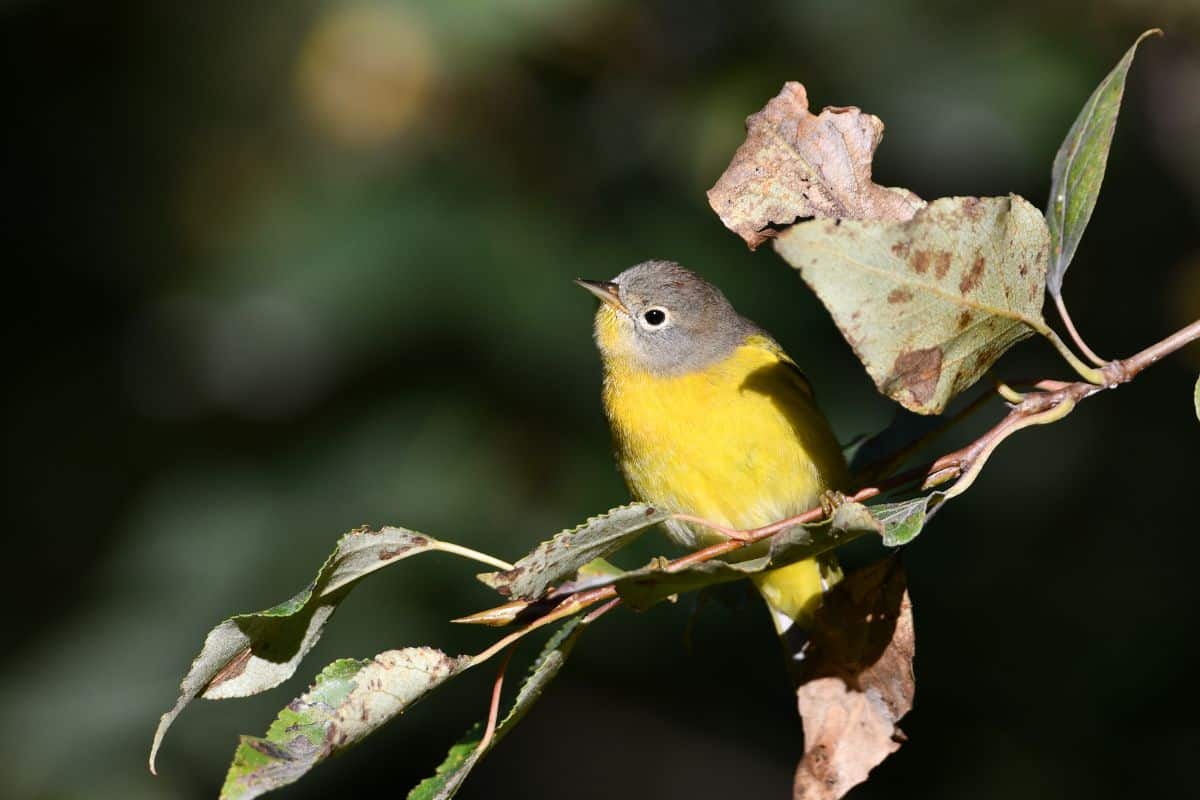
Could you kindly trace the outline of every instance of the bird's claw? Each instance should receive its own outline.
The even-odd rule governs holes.
[[[825,518],[832,517],[836,510],[848,501],[846,495],[839,491],[833,490],[827,490],[821,494],[820,503]]]

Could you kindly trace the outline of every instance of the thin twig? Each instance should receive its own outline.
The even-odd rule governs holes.
[[[1035,425],[1046,424],[1060,420],[1074,409],[1076,402],[1070,394],[1064,394],[1063,398],[1044,410],[1032,413],[1020,409],[1024,402],[1011,412],[994,428],[975,442],[958,452],[963,455],[950,454],[935,462],[934,469],[924,486],[929,487],[937,483],[930,483],[934,475],[952,468],[958,474],[955,483],[946,493],[947,498],[960,495],[970,487],[982,469],[987,460],[1000,443],[1018,430]],[[1077,384],[1081,386],[1091,386],[1088,384]]]
[[[1200,319],[1127,359],[1110,362],[1096,372],[1103,380],[1070,382],[1048,380],[1036,382],[1037,391],[1027,393],[1000,422],[972,443],[923,466],[889,478],[875,485],[861,488],[847,499],[854,502],[862,502],[910,482],[923,479],[923,488],[930,488],[955,480],[956,484],[947,491],[948,497],[960,494],[971,485],[994,450],[1013,433],[1026,427],[1054,422],[1066,416],[1084,399],[1132,380],[1139,373],[1165,356],[1200,338]],[[673,519],[701,525],[727,536],[726,540],[671,561],[663,569],[669,573],[736,551],[794,526],[819,521],[828,513],[822,505],[796,515],[755,529],[739,530],[689,514],[674,514]],[[574,614],[601,601],[612,601],[587,616],[594,619],[619,604],[616,587],[611,584],[566,595],[548,613],[501,640],[474,658],[481,661],[537,627]]]
[[[676,572],[694,564],[737,550],[767,538],[785,529],[818,521],[826,517],[827,511],[824,506],[817,506],[797,515],[757,528],[744,530],[734,529],[714,523],[693,515],[681,514],[672,515],[673,519],[702,525],[729,536],[727,540],[693,552],[688,555],[672,561],[664,568],[665,572]],[[846,499],[855,502],[861,502],[876,496],[887,489],[877,487],[866,487]]]
[[[1059,420],[1069,414],[1079,402],[1101,391],[1114,388],[1133,379],[1139,373],[1165,356],[1200,338],[1200,319],[1129,358],[1108,362],[1099,370],[1103,377],[1103,383],[1042,381],[1037,384],[1040,391],[1027,394],[998,424],[974,442],[935,461],[925,486],[937,485],[953,478],[959,479],[951,491],[956,495],[968,488],[991,453],[1001,441],[1022,428]]]
[[[486,649],[472,657],[472,663],[477,664],[487,660],[532,631],[550,623],[572,615],[602,600],[611,598],[617,594],[612,586],[605,586],[595,589],[582,591],[565,597],[546,614],[536,619],[520,629],[502,638]]]
[[[1095,365],[1103,368],[1108,362],[1096,354],[1086,343],[1078,332],[1066,307],[1061,294],[1055,294],[1054,298],[1060,317],[1072,340],[1085,356]]]
[[[620,597],[615,597],[603,605],[598,608],[594,609],[584,616],[581,624],[587,625],[614,608],[618,606],[621,602]]]
[[[1121,378],[1118,382],[1126,382],[1165,356],[1174,352],[1200,338],[1200,318],[1187,326],[1157,343],[1122,361],[1113,362],[1105,367],[1106,374],[1115,364],[1119,367]]]
[[[487,723],[484,734],[477,747],[480,753],[487,748],[493,737],[496,727],[505,672],[510,661],[513,651],[509,650],[502,661],[497,674],[493,687]]]

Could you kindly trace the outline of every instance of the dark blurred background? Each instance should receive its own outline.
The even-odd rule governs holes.
[[[0,1],[0,54],[8,77],[3,168],[9,199],[4,327],[7,549],[0,795],[36,798],[213,798],[239,733],[262,733],[275,712],[333,658],[422,643],[471,653],[494,635],[445,622],[495,602],[469,564],[436,554],[390,568],[356,590],[296,677],[268,696],[189,707],[166,741],[155,779],[144,768],[152,731],[207,630],[227,614],[270,606],[306,584],[341,532],[361,523],[398,523],[514,559],[542,537],[626,499],[610,455],[590,328],[594,304],[569,279],[606,276],[650,256],[680,260],[723,286],[739,309],[773,331],[809,373],[842,439],[883,427],[891,414],[814,298],[769,248],[753,254],[721,226],[703,197],[743,137],[743,121],[791,78],[805,82],[815,106],[859,104],[888,123],[875,175],[925,196],[1018,192],[1042,205],[1054,151],[1090,91],[1142,29],[1162,25],[1168,37],[1146,42],[1133,70],[1102,198],[1066,284],[1076,322],[1101,354],[1128,355],[1200,315],[1200,4],[1191,0],[1014,0],[986,11],[948,0],[753,3],[494,0],[84,3]],[[1001,448],[969,496],[945,510],[906,554],[919,634],[917,707],[902,725],[912,740],[855,793],[858,798],[1120,797],[1186,794],[1200,743],[1196,589],[1200,539],[1193,518],[1200,430],[1190,402],[1200,354],[1194,347],[1081,408],[1062,424],[1022,434]],[[550,693],[471,778],[463,797],[787,797],[800,745],[800,725],[765,613],[714,603],[699,612],[688,649],[689,601],[643,614],[613,613],[591,631]],[[470,673],[290,791],[297,798],[405,793],[485,709],[493,670]],[[1005,375],[1068,376],[1050,347],[1032,340],[1001,362]]]

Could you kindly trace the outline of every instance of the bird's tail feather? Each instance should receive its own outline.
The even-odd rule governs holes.
[[[842,576],[832,553],[758,574],[752,578],[769,609],[777,632],[782,638],[794,628],[806,629],[810,627],[823,596]]]

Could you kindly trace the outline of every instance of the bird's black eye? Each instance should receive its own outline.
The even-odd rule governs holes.
[[[643,316],[647,324],[655,327],[660,325],[666,320],[666,313],[661,309],[657,308],[653,308],[646,311]]]

